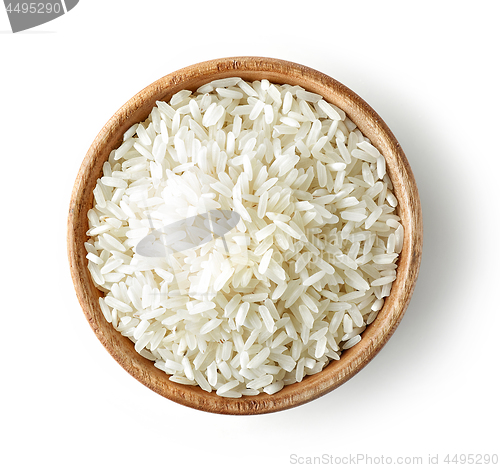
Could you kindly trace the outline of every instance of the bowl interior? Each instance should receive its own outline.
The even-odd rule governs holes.
[[[420,263],[422,243],[422,227],[420,203],[414,177],[401,147],[383,120],[357,95],[337,81],[315,70],[293,63],[275,59],[255,57],[236,57],[205,62],[185,68],[164,77],[144,89],[125,104],[107,123],[93,142],[83,162],[76,180],[71,199],[68,223],[68,252],[71,272],[77,295],[86,317],[100,341],[124,369],[149,388],[174,401],[204,411],[231,414],[254,414],[278,411],[302,404],[333,390],[354,375],[376,355],[397,327],[407,307],[413,291]],[[84,243],[89,239],[86,234],[88,227],[87,213],[93,203],[93,189],[111,150],[115,149],[121,144],[124,132],[132,125],[145,120],[158,100],[168,101],[172,95],[183,89],[194,90],[213,79],[237,76],[249,81],[265,79],[275,83],[299,85],[309,91],[321,94],[328,101],[340,107],[386,158],[387,169],[394,186],[394,192],[399,201],[398,209],[405,232],[404,243],[395,280],[391,292],[377,318],[363,333],[361,342],[342,353],[340,360],[332,362],[318,374],[305,377],[302,382],[286,386],[279,392],[271,396],[264,394],[233,399],[220,397],[213,392],[207,393],[198,387],[181,385],[168,380],[168,376],[135,351],[133,343],[114,329],[103,317],[97,300],[102,294],[93,284],[88,269]]]

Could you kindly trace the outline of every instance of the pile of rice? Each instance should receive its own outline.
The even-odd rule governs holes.
[[[169,102],[158,102],[145,122],[131,127],[125,134],[123,144],[109,156],[94,191],[95,205],[88,213],[90,240],[86,243],[88,266],[94,282],[105,295],[100,301],[103,315],[119,332],[134,341],[136,352],[151,360],[175,382],[199,387],[225,397],[272,393],[319,371],[361,340],[361,334],[380,312],[396,277],[396,262],[403,244],[403,228],[395,211],[397,203],[382,155],[339,108],[298,86],[272,84],[266,80],[250,83],[238,78],[227,78],[204,85],[195,92],[184,90],[174,95]],[[168,248],[190,235],[190,222],[218,210],[237,213],[237,224],[186,250]],[[137,249],[140,242],[174,223],[189,225],[163,240],[166,255],[147,255]]]

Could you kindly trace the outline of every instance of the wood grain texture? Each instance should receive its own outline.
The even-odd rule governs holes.
[[[412,296],[420,265],[423,239],[421,208],[416,184],[409,164],[397,140],[384,122],[370,106],[352,91],[334,79],[308,67],[276,59],[257,57],[234,57],[208,61],[185,68],[165,76],[144,89],[125,104],[107,123],[93,142],[80,168],[71,197],[67,233],[69,263],[77,297],[89,323],[100,341],[119,364],[135,378],[157,393],[175,402],[204,411],[236,415],[268,413],[294,407],[319,397],[331,391],[359,372],[380,350],[399,324]],[[339,361],[334,361],[318,374],[306,377],[302,382],[287,386],[275,395],[244,396],[238,399],[228,399],[203,391],[198,387],[186,386],[169,381],[167,375],[155,367],[152,363],[135,352],[132,342],[115,330],[104,318],[97,299],[101,294],[93,285],[88,269],[84,245],[88,228],[87,213],[93,202],[93,189],[111,150],[116,149],[121,143],[123,134],[130,126],[146,119],[157,100],[169,100],[171,96],[182,89],[194,90],[212,80],[236,75],[250,81],[266,78],[273,83],[299,85],[308,90],[322,95],[325,99],[341,108],[386,158],[388,172],[393,182],[395,194],[399,202],[399,211],[405,231],[404,243],[396,278],[391,292],[377,318],[365,331],[360,343],[343,353]]]

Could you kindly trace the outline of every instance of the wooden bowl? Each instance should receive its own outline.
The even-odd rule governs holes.
[[[332,78],[305,66],[281,60],[257,57],[233,57],[208,61],[185,68],[165,76],[147,87],[132,98],[114,115],[99,133],[84,159],[76,180],[71,198],[68,223],[68,253],[72,277],[78,298],[88,321],[100,341],[120,365],[135,378],[157,393],[180,404],[208,412],[243,415],[274,412],[303,404],[329,392],[348,380],[359,371],[378,353],[397,327],[409,303],[419,271],[422,247],[422,217],[417,187],[409,164],[397,140],[384,122],[370,106],[352,91]],[[377,318],[364,332],[360,343],[342,353],[340,360],[331,362],[322,372],[304,378],[302,382],[287,386],[274,395],[263,394],[232,399],[218,396],[214,392],[208,393],[197,387],[181,385],[170,381],[166,374],[136,352],[132,342],[118,332],[105,320],[97,300],[102,294],[93,284],[88,270],[84,242],[88,240],[86,233],[88,229],[87,213],[93,202],[93,190],[111,151],[120,145],[124,133],[131,125],[146,120],[157,100],[168,101],[172,95],[183,89],[193,90],[212,80],[236,75],[249,81],[265,79],[280,84],[300,85],[307,90],[320,94],[328,101],[341,108],[386,158],[388,172],[393,182],[395,194],[399,202],[399,213],[405,230],[403,251],[400,256],[396,279],[391,292]]]

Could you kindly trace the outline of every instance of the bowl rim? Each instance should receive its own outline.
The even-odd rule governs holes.
[[[331,391],[347,381],[363,368],[382,348],[398,326],[407,308],[416,283],[421,259],[423,239],[422,214],[416,182],[403,150],[389,128],[376,112],[358,95],[336,80],[316,70],[296,63],[272,58],[243,56],[216,59],[194,64],[171,73],[150,84],[124,104],[103,127],[91,145],[81,165],[72,191],[67,226],[67,247],[71,274],[78,300],[93,331],[109,353],[132,376],[157,393],[171,400],[189,407],[209,412],[235,415],[268,413],[291,408],[313,400]],[[168,380],[168,375],[154,367],[152,362],[141,356],[134,350],[132,341],[123,336],[104,320],[96,299],[97,288],[92,284],[86,264],[86,253],[82,240],[86,237],[84,229],[89,203],[84,197],[95,185],[95,174],[103,169],[95,161],[109,156],[110,141],[133,124],[144,120],[141,116],[148,115],[155,100],[165,100],[180,89],[189,89],[217,78],[236,76],[249,79],[258,75],[277,83],[299,84],[309,91],[318,93],[344,110],[349,117],[372,142],[386,158],[389,172],[399,204],[400,214],[405,231],[403,250],[400,256],[396,279],[391,292],[377,318],[363,333],[361,342],[343,352],[339,361],[333,361],[318,373],[307,377],[301,382],[286,386],[279,392],[273,395],[262,394],[232,399],[203,391],[198,387],[181,385]]]

